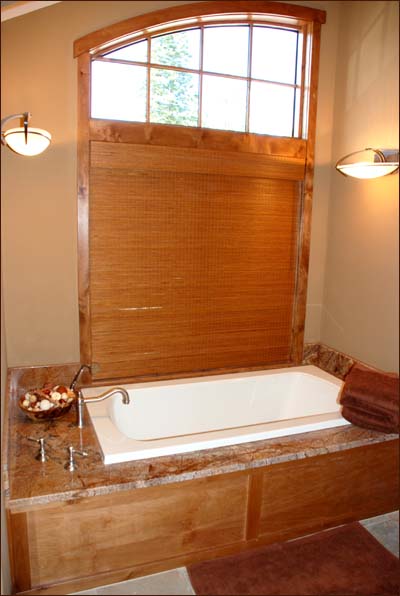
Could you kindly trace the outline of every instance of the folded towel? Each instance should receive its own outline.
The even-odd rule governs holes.
[[[342,411],[342,416],[351,423],[357,426],[386,433],[399,433],[399,416],[395,414],[389,414],[385,415],[377,414],[371,414],[360,409],[348,406],[343,406]]]
[[[356,363],[347,375],[340,399],[343,408],[342,415],[348,420],[356,425],[386,432],[399,432],[399,376],[394,373],[387,373],[371,369]]]

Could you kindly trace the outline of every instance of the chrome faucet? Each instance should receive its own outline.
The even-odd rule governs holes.
[[[81,390],[78,390],[77,395],[77,425],[80,429],[84,427],[83,416],[83,412],[84,404],[90,402],[94,403],[102,401],[118,393],[122,394],[122,400],[123,404],[130,404],[130,398],[128,392],[123,388],[119,387],[115,387],[108,390],[102,394],[96,397],[90,398],[84,398]]]

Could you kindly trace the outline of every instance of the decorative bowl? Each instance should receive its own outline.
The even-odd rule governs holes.
[[[46,387],[39,389],[28,390],[18,401],[19,408],[32,420],[36,422],[42,422],[58,418],[68,413],[76,399],[75,392],[63,385],[57,385],[52,388]]]

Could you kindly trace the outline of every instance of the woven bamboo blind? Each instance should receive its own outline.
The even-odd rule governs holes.
[[[304,179],[304,160],[238,152],[91,141],[90,168],[89,242],[91,341],[92,362],[97,364],[95,379],[176,375],[210,370],[248,368],[290,361],[299,225],[300,180]]]

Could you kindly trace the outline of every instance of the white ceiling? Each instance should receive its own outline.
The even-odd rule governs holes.
[[[59,2],[61,0],[51,1],[43,1],[39,0],[29,1],[1,0],[1,20],[2,22],[28,13],[33,11],[38,10]]]

